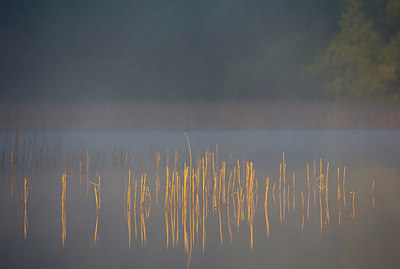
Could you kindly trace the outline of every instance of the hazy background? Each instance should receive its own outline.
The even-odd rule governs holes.
[[[304,98],[315,97],[316,92],[299,84],[299,70],[311,63],[318,52],[325,48],[338,29],[337,21],[346,1],[311,0],[303,1],[284,0],[280,1],[239,1],[235,0],[199,1],[70,1],[21,1],[2,1],[1,7],[0,24],[2,31],[0,38],[0,85],[2,102],[67,102],[101,100],[135,100],[139,99],[204,100],[271,98]]]
[[[235,123],[227,126],[249,128],[292,127],[299,123],[304,128],[324,126],[335,128],[359,128],[360,116],[394,128],[399,127],[400,107],[398,102],[400,95],[400,0],[341,0],[337,1],[319,0],[244,1],[236,0],[198,1],[35,1],[22,0],[18,1],[1,1],[0,10],[0,104],[2,128],[13,123],[15,128],[22,122],[36,123],[36,129],[51,128],[53,122],[69,128],[78,125],[85,128],[95,121],[119,121],[119,125],[107,124],[103,128],[115,128],[119,126],[145,127],[121,118],[141,117],[148,127],[174,126],[174,122],[189,122],[176,125],[183,128],[202,126],[202,122],[212,122],[217,114],[221,120],[205,127],[218,127],[234,118]],[[368,123],[360,127],[381,128],[382,124]],[[270,121],[271,117],[277,122],[288,119],[289,124],[277,124]],[[340,124],[327,124],[332,118]],[[351,117],[350,122],[342,122],[347,117]],[[84,118],[88,120],[75,122]]]

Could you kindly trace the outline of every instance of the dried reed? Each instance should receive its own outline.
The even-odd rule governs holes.
[[[29,191],[28,182],[27,178],[24,178],[24,193],[23,197],[24,205],[24,238],[26,241],[28,225],[27,206],[28,193]]]
[[[372,198],[373,208],[375,208],[375,204],[374,193],[374,181],[373,179],[372,186]]]
[[[266,183],[265,200],[264,204],[266,220],[267,237],[268,240],[269,237],[269,233],[270,231],[268,217],[268,193],[269,183],[269,179],[267,176]]]
[[[66,236],[66,175],[65,171],[62,175],[62,194],[61,199],[62,219],[62,245],[64,248]]]

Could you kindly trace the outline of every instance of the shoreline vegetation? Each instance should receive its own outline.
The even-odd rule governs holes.
[[[275,101],[243,102],[226,101],[224,102],[136,102],[99,104],[31,105],[0,105],[0,131],[17,130],[66,130],[150,130],[154,129],[169,130],[200,130],[215,129],[226,130],[249,129],[386,129],[400,129],[400,105],[396,102],[343,102],[311,101]]]

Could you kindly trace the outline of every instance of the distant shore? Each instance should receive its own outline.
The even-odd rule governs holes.
[[[186,130],[200,130],[219,129],[223,130],[252,129],[400,129],[400,103],[394,103],[304,102],[277,102],[177,102],[159,103],[155,102],[137,103],[52,105],[0,105],[0,130],[83,130],[150,130],[154,129],[173,130],[179,129]]]

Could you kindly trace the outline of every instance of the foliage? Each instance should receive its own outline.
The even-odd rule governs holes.
[[[360,0],[350,0],[346,10],[342,15],[339,21],[340,31],[331,41],[329,45],[323,53],[318,56],[315,63],[308,69],[323,81],[325,94],[330,96],[341,97],[348,99],[398,99],[400,92],[399,82],[400,78],[400,32],[396,29],[397,33],[391,35],[392,30],[396,28],[395,23],[400,17],[399,13],[394,12],[400,8],[400,0],[391,0],[386,3],[385,16],[385,24],[383,24],[382,29],[377,29],[376,24],[363,10],[363,2]],[[389,33],[387,38],[384,33]]]

